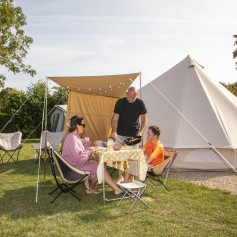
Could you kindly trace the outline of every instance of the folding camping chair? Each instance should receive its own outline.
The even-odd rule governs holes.
[[[40,144],[32,144],[32,147],[36,149],[38,159],[40,155],[40,150],[42,150],[41,156],[42,158],[44,154],[47,155],[45,152],[46,148],[45,146],[47,143],[48,142],[52,147],[52,148],[56,150],[64,138],[65,134],[65,132],[57,132],[55,133],[47,131],[43,131],[41,134]]]
[[[68,193],[70,194],[80,201],[81,200],[75,193],[74,187],[83,182],[84,182],[87,189],[89,189],[89,182],[90,172],[78,170],[65,161],[51,146],[47,146],[47,150],[49,157],[51,170],[57,186],[56,187],[53,191],[48,194],[51,195],[57,191],[59,189],[60,191],[54,198],[51,202],[52,203],[63,193]],[[58,179],[58,175],[60,176],[60,180]]]
[[[173,153],[172,154],[168,156],[165,155],[165,160],[161,163],[154,166],[148,168],[146,179],[147,179],[156,187],[158,187],[158,183],[162,184],[166,189],[167,191],[171,191],[167,188],[166,181],[168,177],[170,169],[178,153],[177,149],[172,152],[169,153]],[[165,153],[167,152],[165,149]]]
[[[145,190],[146,188],[146,184],[139,181],[134,181],[130,183],[118,183],[118,185],[124,192],[123,196],[122,197],[117,205],[117,206],[120,205],[120,204],[124,198],[129,197],[133,199],[134,201],[127,211],[125,212],[128,213],[137,202],[139,199],[146,207],[150,208],[141,198],[141,196]],[[133,189],[137,189],[139,190],[138,192],[134,192]]]
[[[18,162],[19,153],[22,147],[21,141],[22,135],[22,133],[18,131],[17,132],[11,133],[0,133],[0,151],[3,151],[4,153],[2,156],[0,153],[0,159],[2,162],[2,163],[4,162],[3,158],[7,155],[9,156],[9,158],[6,163],[6,164],[11,160],[13,160],[15,163]]]

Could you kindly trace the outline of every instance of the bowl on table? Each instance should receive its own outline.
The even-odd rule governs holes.
[[[126,139],[124,140],[126,141],[124,141],[126,145],[130,146],[138,144],[141,142],[141,136],[136,136],[134,137],[130,137]]]
[[[117,151],[121,149],[123,147],[120,145],[114,145],[113,148],[113,150]]]

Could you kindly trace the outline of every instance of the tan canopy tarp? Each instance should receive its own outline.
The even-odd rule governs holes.
[[[98,140],[102,140],[106,141],[111,131],[111,119],[113,112],[114,106],[118,98],[120,98],[126,91],[139,74],[140,73],[135,73],[131,74],[114,75],[100,76],[93,76],[71,77],[47,77],[66,89],[67,87],[70,91],[68,100],[65,130],[67,130],[67,123],[70,117],[76,115],[83,116],[86,126],[86,132],[85,136],[89,136],[92,141]]]
[[[125,92],[131,84],[137,77],[140,73],[134,73],[130,74],[111,75],[97,76],[91,76],[69,77],[47,77],[58,84],[63,87],[75,92],[80,93],[86,94],[99,95],[109,97],[120,98]]]

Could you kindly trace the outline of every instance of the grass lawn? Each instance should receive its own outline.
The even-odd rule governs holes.
[[[233,236],[237,237],[237,196],[224,191],[210,189],[205,187],[170,179],[166,182],[171,189],[168,193],[162,186],[155,190],[148,182],[148,187],[142,198],[151,206],[151,210],[138,203],[129,214],[124,214],[130,205],[131,200],[124,200],[119,207],[116,206],[117,202],[113,202],[103,205],[101,195],[88,195],[84,194],[85,189],[84,185],[78,186],[76,191],[82,200],[78,201],[70,195],[63,195],[52,204],[50,202],[51,197],[47,193],[54,188],[54,181],[51,175],[49,165],[46,169],[46,176],[44,180],[43,173],[44,167],[41,165],[41,169],[38,204],[35,201],[36,192],[37,170],[38,165],[33,157],[36,153],[31,146],[32,140],[25,144],[20,154],[19,163],[0,164],[0,236],[22,236],[26,237],[35,236],[173,236]]]

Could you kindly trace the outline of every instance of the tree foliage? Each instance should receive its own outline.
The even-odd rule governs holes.
[[[39,137],[41,132],[41,126],[37,126],[41,124],[44,105],[45,83],[41,80],[35,83],[31,83],[26,92],[10,88],[3,89],[0,93],[0,113],[11,115],[11,116],[16,113],[15,118],[15,123],[16,129],[21,131],[26,138],[34,129],[35,131],[31,137]],[[47,108],[48,114],[56,104],[66,104],[67,102],[68,93],[66,89],[59,87],[54,87],[52,91],[48,93],[47,97],[48,99]],[[20,107],[25,101],[25,103],[17,113],[16,112]],[[48,128],[50,131],[50,122]],[[36,126],[38,128],[35,130]],[[49,122],[49,116],[48,119]]]
[[[237,58],[237,47],[233,52],[233,59]],[[233,36],[235,39],[234,45],[237,46],[237,35],[233,35]],[[237,62],[235,63],[236,65],[237,68]]]
[[[222,85],[227,88],[230,92],[236,96],[237,96],[237,82],[233,83],[226,84],[222,82],[221,83]]]
[[[21,72],[29,74],[33,77],[37,72],[29,65],[25,65],[23,61],[28,53],[29,48],[33,41],[33,39],[25,34],[23,28],[26,24],[26,18],[22,11],[21,7],[14,7],[13,0],[0,0],[0,65],[7,68],[7,69],[15,74]],[[0,88],[4,86],[4,80],[7,78],[2,74],[0,74]]]

